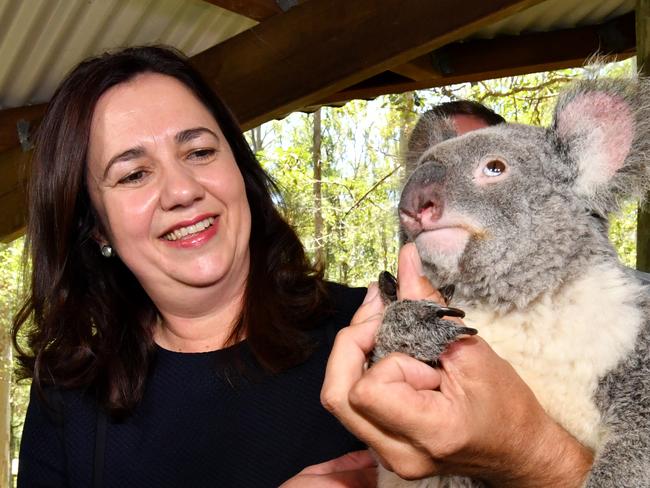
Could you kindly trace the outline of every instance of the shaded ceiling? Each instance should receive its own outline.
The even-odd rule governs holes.
[[[596,52],[621,59],[635,54],[635,0],[353,0],[0,0],[0,237],[6,241],[22,231],[24,224],[24,183],[29,167],[29,140],[55,87],[70,69],[85,57],[122,46],[154,43],[171,44],[187,54],[234,111],[245,130],[297,110],[357,98],[370,98],[383,94],[581,65]]]

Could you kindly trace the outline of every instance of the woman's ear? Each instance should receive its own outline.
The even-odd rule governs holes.
[[[104,257],[109,258],[115,256],[115,251],[108,240],[104,235],[105,234],[96,227],[91,234],[92,239],[95,241],[98,246],[100,252]]]
[[[430,110],[421,115],[410,135],[406,153],[404,158],[406,174],[411,174],[417,165],[419,159],[426,150],[435,145],[443,141],[457,136],[456,130],[451,119],[438,115],[434,110]]]

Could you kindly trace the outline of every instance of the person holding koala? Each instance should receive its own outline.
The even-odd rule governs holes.
[[[530,487],[554,486],[571,488],[580,486],[591,464],[592,454],[548,417],[516,372],[479,337],[469,338],[453,344],[441,358],[443,369],[437,369],[402,353],[395,353],[366,371],[363,364],[375,345],[376,332],[382,321],[384,306],[377,285],[370,285],[366,299],[348,327],[338,335],[331,355],[322,394],[323,402],[348,428],[373,447],[384,465],[404,478],[416,478],[452,472],[479,474],[499,486]],[[399,299],[424,300],[445,303],[445,299],[424,275],[415,244],[407,243],[400,250],[398,273]],[[484,105],[470,100],[460,100],[440,104],[423,115],[450,119],[458,136],[474,130],[505,123],[504,118]],[[474,456],[463,453],[460,444],[457,452],[450,452],[450,460],[433,450],[438,445],[445,447],[457,444],[467,435],[477,437],[481,431],[494,444],[485,451],[502,451],[482,461],[483,467],[463,466],[463,461],[474,463]],[[473,388],[466,396],[475,401],[455,406],[451,401],[444,410],[429,391],[438,389],[442,392],[443,375],[447,376],[444,385],[459,383],[459,389]],[[522,412],[516,424],[505,418],[499,426],[498,417],[510,417],[510,408]],[[505,440],[499,439],[489,430],[497,426]],[[475,432],[467,432],[478,420],[482,422]],[[535,431],[539,425],[549,430],[542,434]],[[438,438],[441,432],[446,436],[441,442]],[[492,387],[499,384],[506,392]],[[513,407],[512,399],[519,401]],[[425,128],[419,124],[415,130]]]
[[[647,292],[635,275],[619,263],[599,217],[616,210],[621,198],[642,195],[648,186],[647,152],[648,82],[619,80],[581,83],[561,97],[550,130],[510,124],[460,134],[458,125],[435,114],[426,114],[414,130],[405,162],[413,169],[399,203],[402,232],[408,242],[400,254],[399,299],[410,299],[414,319],[382,324],[383,303],[372,290],[349,328],[339,333],[330,360],[322,395],[323,404],[374,450],[382,464],[407,480],[435,476],[414,484],[380,475],[380,486],[457,487],[496,486],[629,487],[650,486],[650,400]],[[438,287],[457,286],[452,305],[467,310],[467,322],[488,340],[475,335],[451,344],[435,368],[398,352],[365,369],[365,361],[377,342],[385,344],[383,334],[391,334],[396,351],[411,352],[416,347],[409,324],[419,321],[422,299],[446,303],[428,280]],[[417,350],[429,339],[419,335]]]
[[[579,488],[591,467],[594,455],[563,429],[546,414],[532,392],[507,361],[498,356],[480,336],[463,339],[452,344],[440,358],[441,368],[434,368],[403,353],[393,353],[366,371],[365,363],[375,344],[376,333],[381,324],[385,306],[376,285],[371,285],[365,300],[353,318],[350,326],[339,333],[331,353],[321,396],[324,405],[352,432],[374,449],[380,462],[390,470],[407,479],[418,479],[439,474],[462,474],[480,477],[494,486],[524,488],[542,487]],[[426,300],[444,304],[444,299],[423,274],[421,262],[414,244],[405,244],[400,251],[398,273],[399,299]]]

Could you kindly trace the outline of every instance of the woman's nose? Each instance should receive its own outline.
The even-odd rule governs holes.
[[[180,162],[175,162],[172,164],[168,164],[164,169],[163,179],[160,200],[161,207],[165,210],[171,210],[177,207],[185,207],[189,206],[196,201],[204,198],[205,189],[191,169],[186,167]]]

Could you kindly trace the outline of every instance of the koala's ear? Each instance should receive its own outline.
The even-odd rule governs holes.
[[[452,121],[448,118],[437,114],[432,110],[423,113],[412,131],[409,140],[406,153],[404,158],[407,172],[408,175],[413,171],[421,155],[429,148],[438,143],[456,136],[457,134]]]
[[[650,148],[648,140],[650,136],[650,95],[648,82],[644,80],[591,80],[580,82],[561,95],[557,104],[552,128],[561,150],[568,156],[567,162],[575,167],[575,192],[589,201],[589,207],[604,214],[617,210],[620,200],[633,196],[643,196],[650,181],[648,169],[645,158]]]

